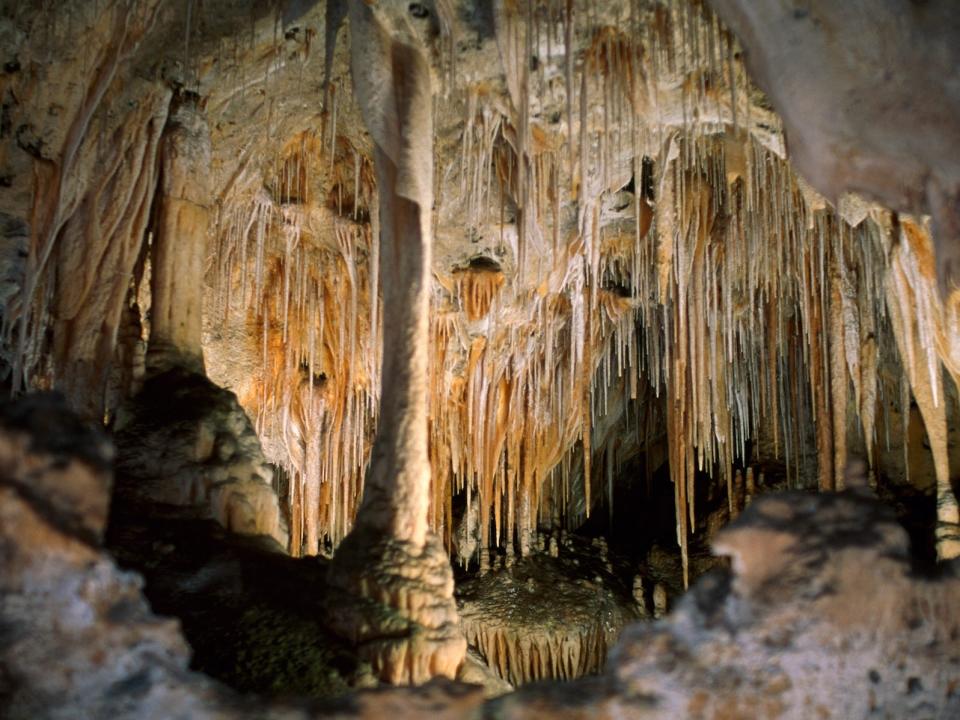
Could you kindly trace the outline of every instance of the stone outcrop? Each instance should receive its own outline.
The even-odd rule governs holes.
[[[44,717],[48,718],[128,716],[155,705],[145,716],[156,715],[166,701],[170,712],[190,712],[204,703],[198,698],[211,692],[212,683],[197,678],[198,697],[184,702],[182,685],[190,652],[173,621],[154,618],[140,593],[140,577],[120,571],[97,546],[104,529],[109,498],[111,446],[102,434],[88,429],[51,396],[37,396],[4,410],[0,438],[3,457],[0,473],[0,549],[5,559],[0,575],[0,621],[6,629],[0,642],[0,698],[5,718]]]
[[[153,511],[151,506],[172,506],[202,517],[210,517],[231,531],[246,535],[263,535],[272,538],[285,551],[288,540],[287,524],[281,512],[277,495],[272,485],[273,470],[263,456],[259,441],[248,418],[233,393],[218,387],[202,376],[179,369],[173,369],[147,379],[140,393],[123,408],[115,426],[117,448],[118,492],[119,501],[145,505],[145,512]]]
[[[49,515],[63,531],[88,543],[100,543],[108,517],[112,480],[109,469],[114,459],[113,446],[103,433],[87,425],[65,409],[65,399],[54,393],[44,393],[31,396],[17,403],[8,403],[0,406],[0,429],[4,441],[0,445],[0,461],[5,492],[35,506],[37,511]]]
[[[960,580],[951,566],[938,578],[919,578],[912,569],[906,533],[890,512],[862,489],[836,494],[783,493],[759,497],[715,541],[716,552],[732,557],[732,569],[703,577],[664,621],[629,626],[610,656],[606,675],[577,687],[533,688],[501,700],[500,717],[616,718],[784,718],[951,717],[960,712],[960,665],[956,605],[960,596]]]

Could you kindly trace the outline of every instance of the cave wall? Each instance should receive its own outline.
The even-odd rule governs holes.
[[[735,466],[776,459],[785,464],[793,487],[842,488],[848,453],[865,454],[880,482],[906,478],[904,419],[922,417],[934,468],[909,475],[949,500],[949,435],[943,367],[952,372],[958,320],[938,288],[944,221],[926,194],[915,202],[851,176],[826,176],[804,154],[831,144],[802,143],[791,102],[820,77],[813,69],[794,93],[752,44],[748,55],[707,5],[673,0],[669,2],[431,4],[409,13],[410,28],[429,51],[438,89],[433,103],[436,176],[431,334],[431,525],[451,541],[453,492],[469,492],[480,510],[483,544],[517,542],[524,552],[538,520],[574,525],[611,504],[610,479],[637,454],[666,454],[672,473],[681,539],[697,525],[696,483],[711,482],[731,496]],[[175,98],[195,97],[209,131],[209,201],[204,262],[203,361],[212,380],[236,392],[261,437],[266,455],[288,475],[292,552],[314,553],[338,543],[352,527],[377,421],[382,308],[377,271],[378,203],[371,144],[351,94],[348,37],[337,4],[163,3],[72,3],[52,8],[25,3],[4,8],[3,143],[0,210],[5,216],[4,255],[12,282],[4,307],[4,352],[12,386],[61,388],[87,416],[109,418],[133,387],[125,338],[147,340],[153,313],[149,287],[161,167],[161,138]],[[739,16],[719,2],[725,20],[750,42],[748,22],[777,23],[777,17]],[[810,30],[812,19],[846,22],[819,8],[788,27]],[[864,191],[906,213],[897,215],[845,192]],[[943,154],[919,149],[911,155],[928,168]],[[839,106],[824,95],[822,129]],[[849,117],[834,130],[854,138]]]

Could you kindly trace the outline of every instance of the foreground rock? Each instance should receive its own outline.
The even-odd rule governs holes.
[[[197,677],[191,691],[185,692],[189,651],[174,621],[155,618],[142,597],[140,576],[120,571],[95,545],[104,528],[110,481],[108,444],[103,437],[84,428],[47,395],[5,411],[0,442],[5,459],[0,477],[0,553],[5,558],[0,579],[0,622],[6,629],[0,642],[0,697],[10,717],[124,717],[166,705],[169,715],[194,712],[212,699],[214,684]],[[83,496],[88,507],[69,505]]]
[[[733,557],[733,573],[719,571],[700,580],[665,621],[629,626],[610,655],[605,675],[569,683],[532,685],[486,704],[481,689],[441,681],[419,688],[382,689],[359,693],[335,705],[283,704],[241,697],[204,676],[188,671],[189,651],[175,621],[157,619],[143,600],[140,576],[121,571],[99,547],[109,485],[109,446],[99,434],[85,429],[46,395],[26,400],[0,413],[0,550],[0,706],[9,718],[233,718],[380,717],[615,718],[939,718],[960,716],[960,582],[949,565],[936,580],[912,575],[906,533],[874,498],[855,492],[831,495],[781,494],[759,498],[716,540],[716,549]]]
[[[187,670],[191,654],[175,620],[155,617],[143,597],[141,576],[120,570],[98,544],[103,533],[110,486],[110,445],[101,433],[85,428],[53,395],[36,396],[0,411],[0,557],[0,628],[0,718],[15,720],[25,718],[99,719],[104,718],[259,718],[298,720],[311,717],[379,718],[390,712],[394,718],[422,717],[428,710],[434,718],[464,718],[483,701],[480,689],[443,683],[413,690],[379,689],[338,704],[268,703],[239,695],[204,676]]]
[[[714,543],[715,551],[732,556],[733,573],[719,572],[703,577],[665,621],[628,627],[608,660],[608,672],[602,679],[568,687],[534,687],[499,701],[501,717],[542,717],[641,718],[935,718],[960,716],[960,619],[955,610],[960,599],[960,581],[949,566],[940,579],[925,579],[912,575],[907,536],[890,511],[866,494],[849,493],[824,495],[786,493],[758,498]]]

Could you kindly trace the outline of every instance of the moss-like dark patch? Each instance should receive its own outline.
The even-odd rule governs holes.
[[[146,581],[145,593],[156,614],[178,617],[194,653],[190,666],[240,691],[271,695],[292,695],[331,699],[370,682],[370,668],[356,657],[351,648],[324,627],[325,563],[317,558],[294,559],[267,550],[256,541],[230,536],[212,521],[171,518],[146,520],[115,510],[108,533],[108,548],[122,566],[142,573]]]
[[[346,678],[356,664],[355,659],[336,645],[326,641],[328,634],[318,620],[291,613],[275,605],[259,602],[242,610],[208,618],[211,622],[193,624],[187,634],[196,649],[193,664],[195,669],[219,679],[241,691],[275,695],[293,694],[318,698],[336,697],[352,689]]]

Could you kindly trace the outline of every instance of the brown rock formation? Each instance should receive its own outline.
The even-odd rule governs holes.
[[[960,591],[960,582],[950,570],[940,579],[918,579],[911,570],[905,533],[886,509],[861,490],[834,495],[784,494],[757,498],[715,543],[716,551],[733,557],[733,572],[704,577],[663,622],[638,624],[628,628],[610,657],[605,677],[565,687],[531,688],[498,701],[498,717],[616,718],[802,718],[817,716],[832,718],[950,716],[960,711],[954,606]]]
[[[542,680],[568,680],[600,672],[622,629],[637,617],[629,603],[610,589],[608,578],[600,575],[602,563],[587,562],[588,557],[574,558],[565,548],[562,558],[554,559],[540,553],[525,557],[508,567],[467,580],[456,588],[464,633],[471,647],[476,648],[495,673],[515,687]]]
[[[147,379],[140,393],[123,408],[114,429],[117,446],[118,494],[120,500],[140,507],[142,512],[154,512],[157,506],[171,506],[202,517],[210,517],[229,530],[244,535],[264,535],[276,542],[278,550],[287,551],[288,531],[272,484],[273,470],[264,458],[259,441],[244,411],[233,394],[215,385],[204,377],[181,369],[173,369]]]
[[[175,97],[160,146],[160,172],[157,196],[154,201],[153,240],[151,250],[151,329],[146,361],[148,372],[156,373],[176,367],[200,373],[204,372],[201,338],[204,264],[206,260],[210,205],[212,201],[209,172],[211,157],[209,131],[196,96],[184,95]]]
[[[383,364],[380,421],[355,527],[339,547],[330,570],[330,583],[347,593],[329,608],[332,626],[355,643],[380,677],[392,683],[419,683],[438,675],[454,677],[466,650],[453,597],[453,572],[440,540],[427,529],[430,469],[427,445],[429,298],[432,234],[430,211],[433,205],[432,105],[429,65],[418,40],[408,34],[404,15],[352,1],[350,5],[352,68],[357,97],[374,141],[380,204],[380,279],[384,303]]]

